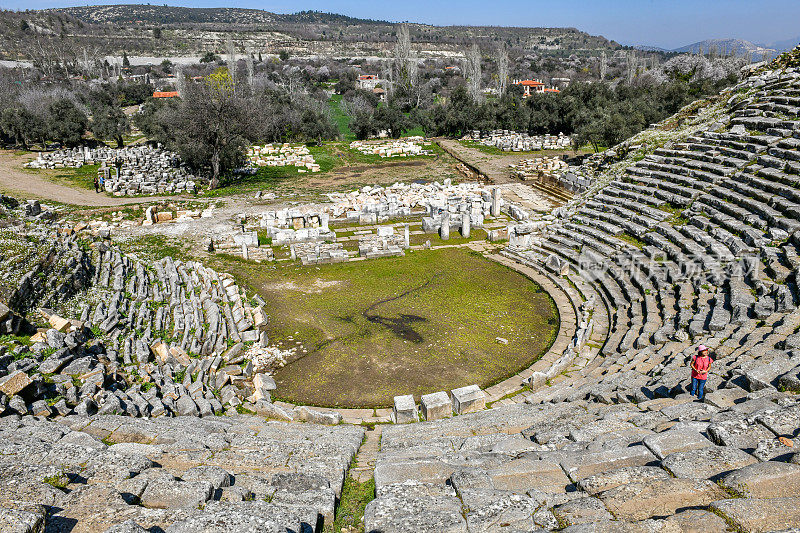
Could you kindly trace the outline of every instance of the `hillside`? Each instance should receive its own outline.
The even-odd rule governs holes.
[[[51,11],[64,13],[89,23],[98,23],[148,25],[161,25],[174,26],[188,24],[270,24],[278,22],[311,23],[379,24],[389,24],[386,22],[361,19],[336,14],[308,11],[299,12],[294,14],[279,14],[257,9],[233,8],[192,8],[162,5],[158,6],[153,5],[125,4],[121,5],[93,6],[83,6],[55,9]]]
[[[209,51],[223,53],[228,38],[232,36],[238,50],[242,52],[247,48],[264,53],[274,53],[286,49],[297,55],[332,55],[348,57],[382,56],[392,49],[396,39],[394,23],[361,19],[335,14],[308,11],[291,14],[278,14],[256,9],[222,8],[194,8],[142,5],[116,5],[65,8],[22,12],[0,11],[0,26],[4,29],[0,42],[0,59],[28,58],[40,36],[55,36],[80,48],[87,47],[105,55],[120,55],[123,50],[130,55],[177,56],[198,55]],[[449,56],[475,41],[488,48],[504,41],[507,47],[554,56],[584,55],[620,49],[620,45],[603,37],[590,35],[574,28],[533,28],[466,26],[434,26],[410,24],[412,44],[420,56]]]

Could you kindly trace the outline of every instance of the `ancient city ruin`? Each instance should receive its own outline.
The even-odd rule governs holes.
[[[461,37],[408,24],[392,25],[391,49],[379,46],[383,23],[307,11],[291,18],[255,10],[203,10],[133,5],[58,10],[65,41],[77,39],[71,16],[99,43],[108,27],[145,49],[156,38],[180,49],[195,46],[175,39],[199,35],[208,45],[198,58],[153,63],[93,64],[86,51],[86,73],[60,78],[32,51],[32,66],[0,66],[0,103],[0,512],[0,531],[16,533],[407,532],[790,532],[800,527],[800,284],[800,48],[756,58],[720,48],[680,53],[638,50],[570,29],[532,28],[524,43],[484,46],[474,39],[455,56]],[[304,49],[318,25],[353,58]],[[32,93],[47,102],[49,130],[40,130],[28,106]],[[1,15],[32,31],[45,21],[33,11]],[[280,49],[266,56],[259,25],[283,36]],[[73,81],[93,96],[62,95]],[[173,23],[174,10],[192,18]]]

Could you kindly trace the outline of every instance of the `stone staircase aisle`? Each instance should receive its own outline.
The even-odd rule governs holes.
[[[356,456],[356,465],[352,470],[352,476],[358,483],[364,483],[372,479],[379,449],[383,427],[381,424],[376,424],[373,429],[368,429],[365,435],[366,439],[359,449]]]

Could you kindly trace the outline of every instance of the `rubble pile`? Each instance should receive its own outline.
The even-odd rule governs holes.
[[[404,250],[409,248],[409,225],[405,224],[403,234],[396,234],[394,226],[378,226],[375,234],[370,234],[359,237],[358,247],[360,256],[369,259],[381,257],[400,256],[405,256]]]
[[[306,242],[304,243],[295,243],[290,245],[290,256],[293,261],[299,259],[303,265],[338,263],[350,261],[351,254],[345,249],[341,243]]]
[[[85,165],[100,164],[98,176],[104,178],[104,190],[117,196],[126,196],[187,193],[195,193],[199,187],[199,179],[187,171],[176,154],[151,145],[139,145],[117,149],[105,147],[99,148],[85,147],[48,152],[41,152],[37,158],[24,166],[31,168],[79,168]]]
[[[281,144],[275,143],[262,146],[251,146],[248,150],[247,157],[252,165],[260,167],[281,167],[292,166],[297,167],[301,173],[308,172],[320,172],[320,167],[315,161],[313,156],[305,145],[293,145],[286,143]]]
[[[261,216],[258,223],[260,228],[265,228],[267,232],[267,237],[271,238],[274,245],[304,242],[316,242],[329,240],[335,237],[334,233],[328,227],[330,215],[305,205],[305,209],[293,208],[265,211]]]
[[[558,157],[542,157],[522,160],[515,164],[509,166],[512,176],[524,181],[540,179],[544,177],[550,177],[561,173],[569,168],[569,165]]]
[[[571,138],[561,133],[557,135],[547,135],[531,136],[526,133],[522,133],[506,130],[495,130],[483,134],[476,129],[467,139],[472,140],[486,146],[495,147],[505,151],[511,151],[515,152],[522,151],[553,150],[559,150],[569,148],[571,144]]]
[[[498,203],[492,212],[494,188],[475,182],[452,184],[451,180],[446,179],[442,182],[422,183],[396,183],[388,187],[376,186],[366,186],[361,189],[347,193],[328,193],[331,204],[324,206],[333,218],[345,217],[350,221],[362,224],[375,224],[393,218],[423,215],[433,216],[443,211],[449,211],[455,214],[468,211],[473,215],[473,226],[481,226],[485,216],[498,216],[501,210],[521,215],[522,210],[504,201],[498,196]]]
[[[376,142],[354,141],[349,144],[350,148],[358,151],[366,155],[377,155],[383,158],[406,157],[411,157],[434,154],[431,150],[423,148],[426,144],[424,137],[418,136],[414,136],[398,140]]]

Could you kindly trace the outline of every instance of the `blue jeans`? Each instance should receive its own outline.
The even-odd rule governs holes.
[[[691,395],[693,396],[697,395],[698,399],[703,399],[705,385],[707,380],[703,379],[696,378],[692,377],[692,384]]]

